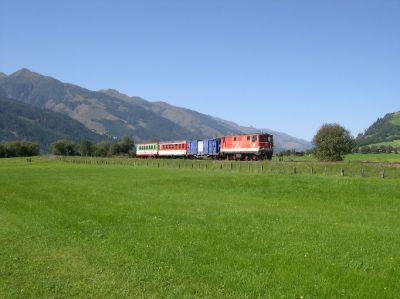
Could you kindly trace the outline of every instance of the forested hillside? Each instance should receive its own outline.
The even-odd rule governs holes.
[[[78,141],[81,139],[88,139],[94,142],[107,138],[106,136],[101,136],[89,130],[81,123],[65,115],[48,110],[38,108],[22,102],[2,97],[0,97],[0,141],[13,140],[19,139],[37,142],[42,150],[47,150],[50,143],[58,139],[68,139]]]
[[[390,142],[400,140],[400,112],[391,113],[387,114],[382,118],[380,118],[375,122],[362,134],[358,134],[356,141],[358,146],[370,145],[385,142]]]

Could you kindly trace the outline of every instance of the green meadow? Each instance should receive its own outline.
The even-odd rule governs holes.
[[[389,168],[385,180],[377,176],[382,167],[345,162],[341,164],[307,164],[302,168],[295,163],[243,164],[164,161],[145,161],[109,159],[85,159],[71,158],[64,161],[39,158],[31,159],[0,159],[0,298],[63,298],[67,297],[98,298],[392,298],[400,295],[400,168]],[[337,170],[344,165],[353,171],[341,177]],[[364,177],[357,175],[361,166],[372,173]],[[310,167],[316,170],[311,175]]]
[[[400,163],[400,154],[390,153],[382,153],[374,154],[376,153],[366,154],[355,153],[353,154],[349,154],[344,156],[343,160],[349,162],[381,162],[396,163]],[[318,160],[312,155],[306,155],[304,156],[284,156],[282,161],[291,162],[291,161],[298,162],[308,162],[312,161],[316,162]],[[393,142],[388,142],[386,143],[374,144],[377,145],[398,145]],[[279,157],[275,156],[274,155],[273,160],[275,161],[279,161]]]

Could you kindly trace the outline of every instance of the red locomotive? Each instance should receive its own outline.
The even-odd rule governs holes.
[[[221,138],[220,143],[220,157],[224,159],[233,160],[256,160],[271,159],[273,154],[273,136],[269,134],[241,134],[239,135],[225,136]]]

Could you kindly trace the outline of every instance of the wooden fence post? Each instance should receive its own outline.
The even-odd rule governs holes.
[[[314,170],[312,166],[311,169],[311,174],[314,174]]]
[[[345,169],[341,168],[341,173],[340,171],[341,176],[344,176],[344,170]]]
[[[383,169],[380,174],[381,179],[384,179],[385,177],[385,172]]]
[[[297,172],[297,170],[295,166],[293,170],[294,174],[298,173]]]
[[[360,176],[363,177],[365,177],[365,172],[363,168],[362,168],[360,172]]]

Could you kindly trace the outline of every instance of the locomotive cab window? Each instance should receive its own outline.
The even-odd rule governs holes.
[[[250,141],[250,136],[247,136],[247,141]]]
[[[256,142],[257,141],[257,137],[258,136],[254,135],[252,137],[252,142]]]

